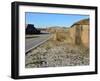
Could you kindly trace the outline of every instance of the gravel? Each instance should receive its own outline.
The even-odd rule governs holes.
[[[45,67],[54,67],[69,66],[82,66],[89,65],[89,48],[86,48],[82,46],[77,46],[69,44],[59,42],[59,44],[54,43],[56,42],[53,43],[53,41],[47,41],[47,42],[38,47],[34,49],[30,52],[27,54],[26,53],[25,60],[25,67],[28,68],[38,68],[42,67],[40,68]]]

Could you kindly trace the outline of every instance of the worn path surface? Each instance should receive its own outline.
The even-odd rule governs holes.
[[[38,37],[32,37],[34,38],[30,37],[32,38],[26,38],[25,41],[25,52],[27,52],[33,48],[37,46],[43,42],[44,42],[49,39],[50,35],[51,34],[43,34],[39,35],[34,35]]]

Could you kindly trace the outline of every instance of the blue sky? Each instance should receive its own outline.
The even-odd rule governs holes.
[[[85,19],[90,17],[87,15],[80,15],[76,14],[78,15],[72,14],[58,14],[44,13],[38,13],[30,12],[26,12],[25,16],[26,20],[25,19],[27,25],[28,24],[35,24],[33,25],[37,28],[44,28],[54,26],[69,27],[74,23],[80,20]]]

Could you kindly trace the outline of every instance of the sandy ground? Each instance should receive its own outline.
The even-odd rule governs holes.
[[[56,42],[52,40],[50,40],[46,42],[40,46],[34,49],[28,53],[26,54],[25,59],[25,67],[28,68],[32,68],[47,67],[54,67],[69,66],[78,66],[89,65],[89,48],[86,48],[81,46],[77,46],[65,43],[66,42],[61,42],[57,41],[59,42],[56,41]]]

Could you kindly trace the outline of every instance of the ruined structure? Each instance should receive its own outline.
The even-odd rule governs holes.
[[[73,24],[69,30],[70,32],[70,36],[72,40],[72,43],[78,45],[82,44],[83,45],[87,47],[89,46],[89,19],[86,19],[79,21]]]

